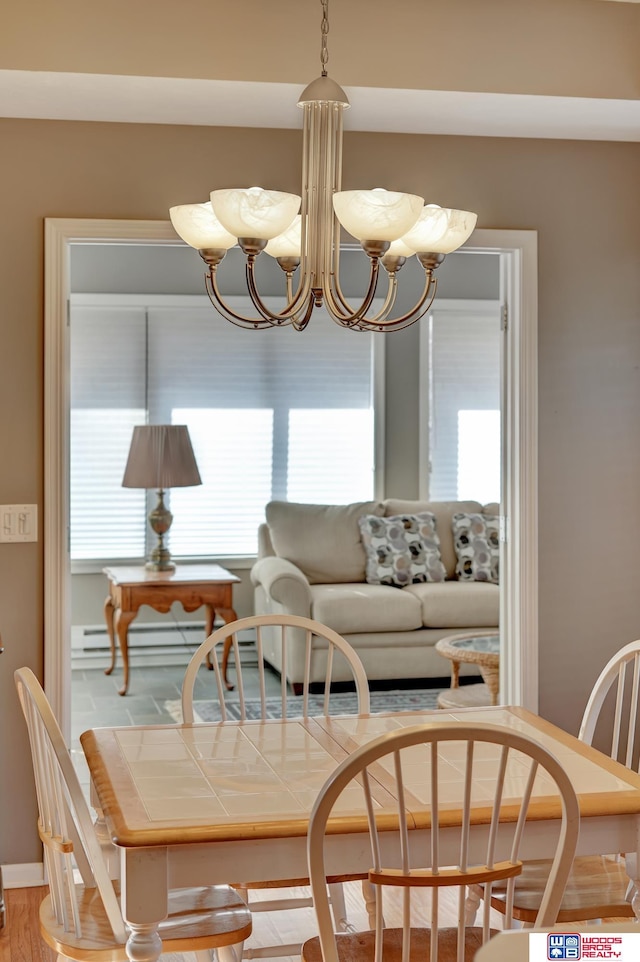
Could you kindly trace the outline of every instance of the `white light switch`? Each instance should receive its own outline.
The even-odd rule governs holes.
[[[37,505],[22,505],[0,505],[0,542],[37,542]]]

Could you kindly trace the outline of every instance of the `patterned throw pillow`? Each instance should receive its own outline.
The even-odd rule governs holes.
[[[455,513],[452,519],[452,527],[454,544],[457,557],[456,574],[459,581],[483,581],[499,584],[499,517],[495,515],[485,515],[478,513]]]
[[[378,584],[402,587],[413,583],[445,581],[446,571],[440,557],[440,543],[435,527],[435,517],[430,511],[414,515],[400,515],[391,517],[363,516],[359,520],[362,541],[366,554],[366,581],[370,584]]]

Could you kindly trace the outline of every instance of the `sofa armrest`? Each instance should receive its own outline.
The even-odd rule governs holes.
[[[286,613],[310,617],[311,605],[311,592],[309,583],[303,572],[293,563],[285,559],[277,557],[267,557],[257,561],[251,571],[251,580],[254,586],[260,585],[268,597],[282,606]]]

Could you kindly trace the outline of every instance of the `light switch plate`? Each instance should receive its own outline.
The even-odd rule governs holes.
[[[19,542],[37,542],[37,505],[33,504],[29,505],[21,504],[19,505],[0,505],[0,542],[12,543]]]

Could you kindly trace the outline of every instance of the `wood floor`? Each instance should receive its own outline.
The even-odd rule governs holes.
[[[0,931],[0,962],[56,962],[56,953],[49,949],[40,936],[38,917],[39,904],[47,893],[48,889],[41,887],[5,890],[6,918],[6,927]]]
[[[0,962],[56,962],[56,956],[39,937],[38,907],[47,890],[42,887],[7,890],[4,894],[7,907],[7,924],[4,930],[0,930]],[[255,946],[280,942],[290,943],[315,934],[315,918],[312,908],[292,911],[254,914],[254,933],[246,946]],[[367,925],[359,883],[346,883],[345,892],[349,919],[357,928],[366,929]],[[194,962],[195,957],[191,952],[183,955],[169,954],[162,957],[169,962]],[[443,896],[441,908],[443,925],[447,923],[446,914],[446,901]],[[494,914],[491,925],[496,928],[501,928],[501,916]],[[426,902],[423,910],[424,920],[428,920],[428,908]],[[454,894],[452,889],[450,907],[454,915]],[[285,962],[299,962],[299,957],[288,957]],[[393,919],[387,921],[394,925]]]
[[[39,937],[38,907],[47,890],[39,887],[9,890],[5,894],[7,913],[7,927],[0,932],[0,962],[56,962],[56,956]],[[246,944],[246,948],[275,943],[290,943],[303,940],[316,934],[315,916],[312,907],[278,912],[255,913],[253,917],[253,934]],[[356,928],[366,930],[368,926],[359,882],[345,883],[345,897],[349,919]],[[196,958],[192,953],[163,955],[163,960],[174,962],[192,962]],[[428,921],[428,909],[425,904],[423,911],[418,913],[415,921]],[[275,898],[290,894],[291,890],[274,890],[268,897]],[[287,962],[301,962],[297,957],[281,957]],[[294,894],[308,894],[308,890],[294,889]],[[442,899],[441,912],[446,913],[446,900]],[[496,913],[496,927],[501,927],[499,917]],[[389,924],[395,921],[385,912]],[[444,916],[442,924],[447,924]]]

